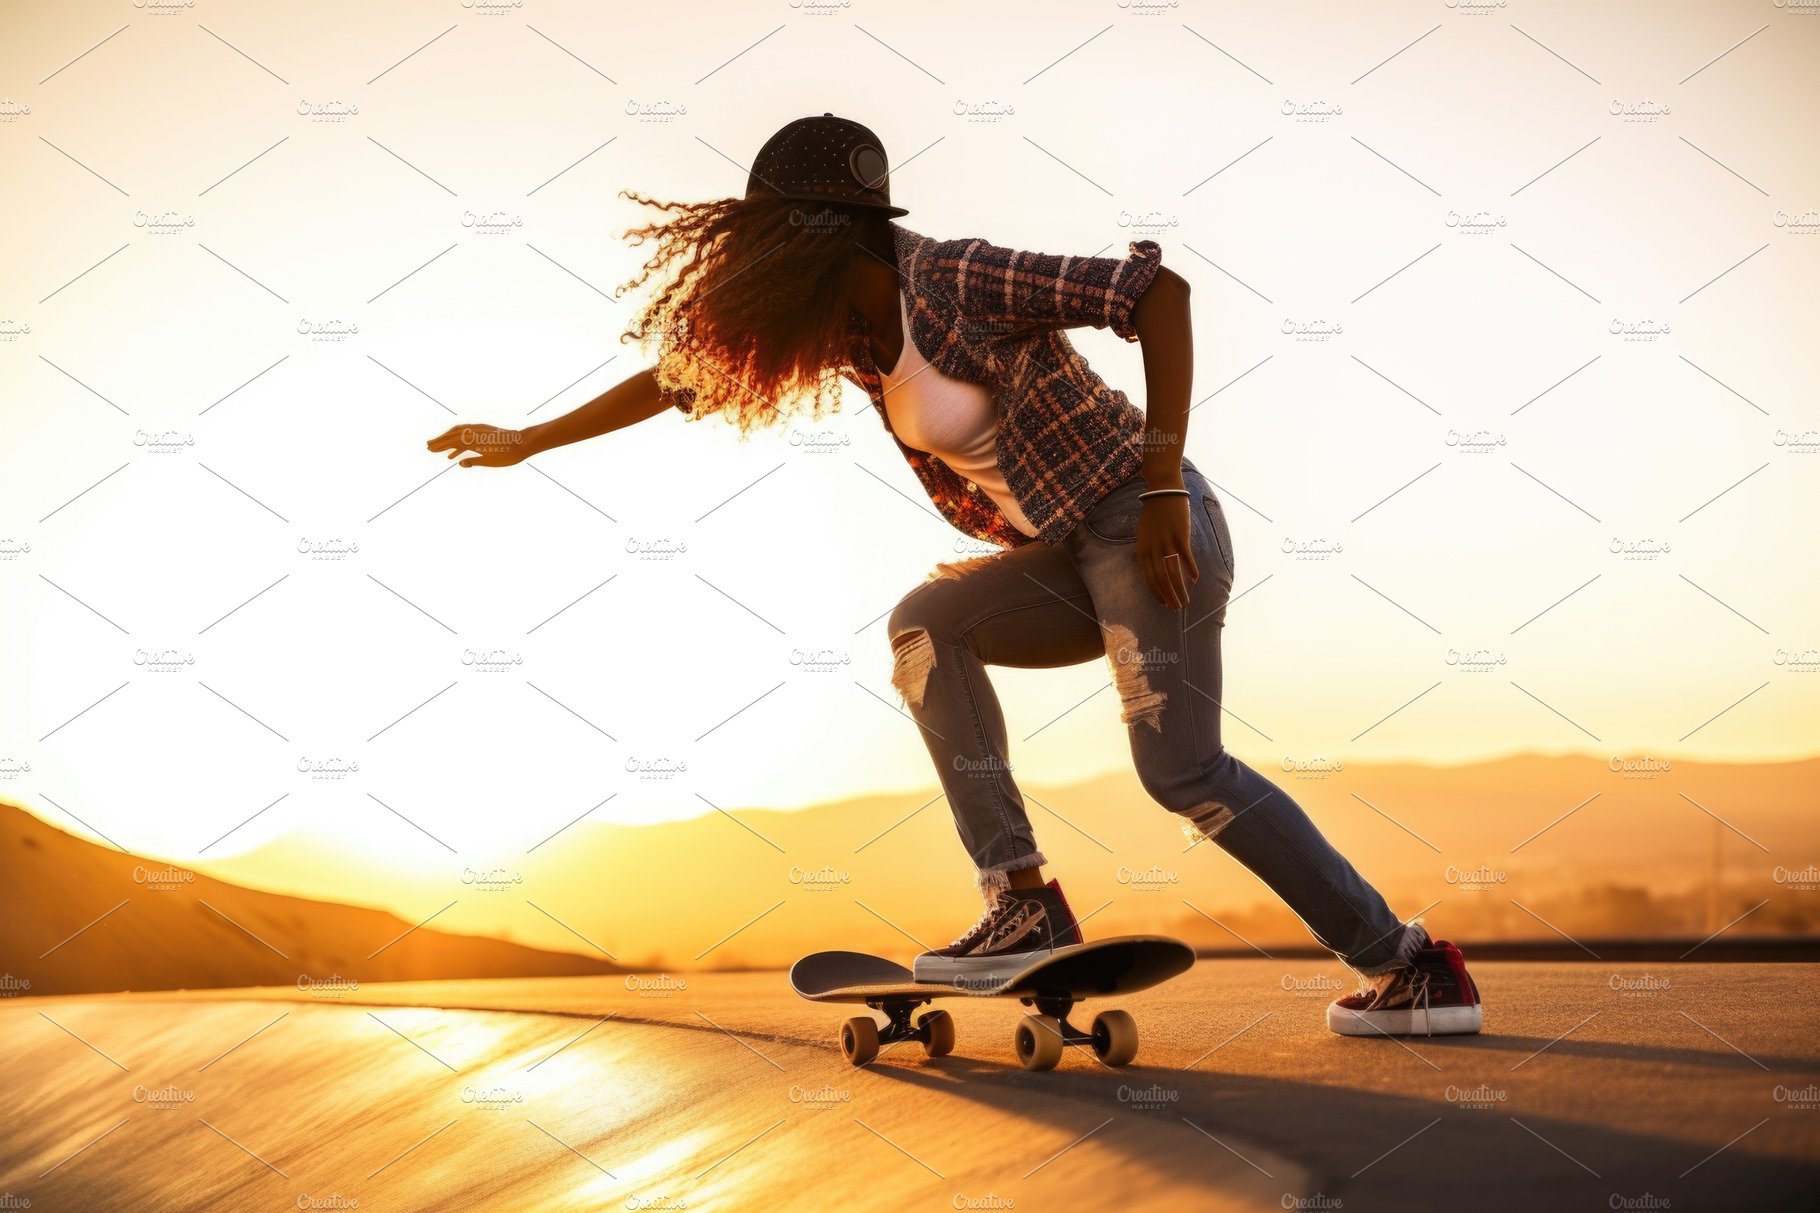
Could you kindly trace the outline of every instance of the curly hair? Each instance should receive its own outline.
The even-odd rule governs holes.
[[[617,297],[659,275],[664,281],[620,339],[658,347],[653,374],[666,395],[689,405],[691,418],[717,414],[746,434],[793,416],[821,417],[839,402],[841,370],[848,365],[849,296],[855,259],[850,254],[865,237],[867,218],[839,205],[801,203],[763,194],[693,203],[663,202],[626,189],[621,196],[672,216],[625,232],[635,246],[651,241],[655,246],[639,273],[616,290]]]

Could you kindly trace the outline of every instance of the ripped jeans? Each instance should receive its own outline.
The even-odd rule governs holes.
[[[901,600],[889,619],[896,686],[925,740],[984,893],[1006,886],[1009,872],[1046,863],[1009,767],[1005,721],[984,667],[1052,668],[1108,657],[1137,771],[1146,793],[1184,821],[1190,836],[1212,840],[1262,880],[1303,920],[1317,941],[1362,975],[1380,973],[1408,959],[1427,939],[1423,930],[1400,922],[1377,891],[1332,847],[1292,797],[1222,747],[1220,639],[1234,578],[1231,537],[1221,504],[1204,476],[1184,459],[1184,485],[1189,489],[1193,556],[1200,574],[1185,610],[1168,609],[1152,597],[1135,552],[1141,473],[1106,494],[1060,544],[1033,543],[944,568]]]

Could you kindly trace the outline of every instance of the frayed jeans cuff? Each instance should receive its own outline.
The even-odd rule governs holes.
[[[1402,926],[1402,935],[1392,956],[1381,963],[1368,966],[1349,966],[1360,976],[1366,978],[1375,977],[1405,966],[1413,962],[1417,953],[1432,942],[1419,917]]]
[[[1039,850],[1030,854],[991,868],[983,868],[978,871],[976,882],[977,888],[983,898],[990,901],[1000,892],[1010,887],[1009,880],[1010,873],[1044,865],[1049,861]]]

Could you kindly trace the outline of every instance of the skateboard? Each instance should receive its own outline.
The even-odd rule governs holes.
[[[911,1020],[917,1007],[941,997],[1015,997],[1035,1011],[1018,1022],[1013,1043],[1020,1065],[1031,1072],[1053,1069],[1068,1045],[1088,1045],[1107,1066],[1127,1066],[1137,1054],[1138,1036],[1134,1019],[1122,1010],[1101,1011],[1086,1032],[1069,1023],[1068,1015],[1078,1000],[1147,989],[1181,974],[1194,964],[1194,951],[1182,941],[1160,936],[1123,936],[1063,947],[1033,958],[1027,966],[1009,977],[961,979],[953,983],[917,982],[909,969],[881,957],[846,951],[818,952],[800,959],[790,970],[790,983],[797,994],[810,1001],[864,1004],[888,1017],[883,1025],[870,1015],[847,1019],[838,1034],[842,1054],[856,1067],[876,1058],[881,1045],[916,1039],[930,1058],[948,1055],[955,1043],[954,1021],[947,1010],[933,1009]]]

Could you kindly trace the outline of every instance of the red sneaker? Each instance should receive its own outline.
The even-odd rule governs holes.
[[[1482,1029],[1482,1005],[1477,987],[1466,968],[1462,953],[1453,943],[1433,940],[1418,952],[1411,964],[1367,979],[1358,992],[1331,1003],[1326,1014],[1329,1028],[1335,1033],[1354,1036],[1474,1034]]]

